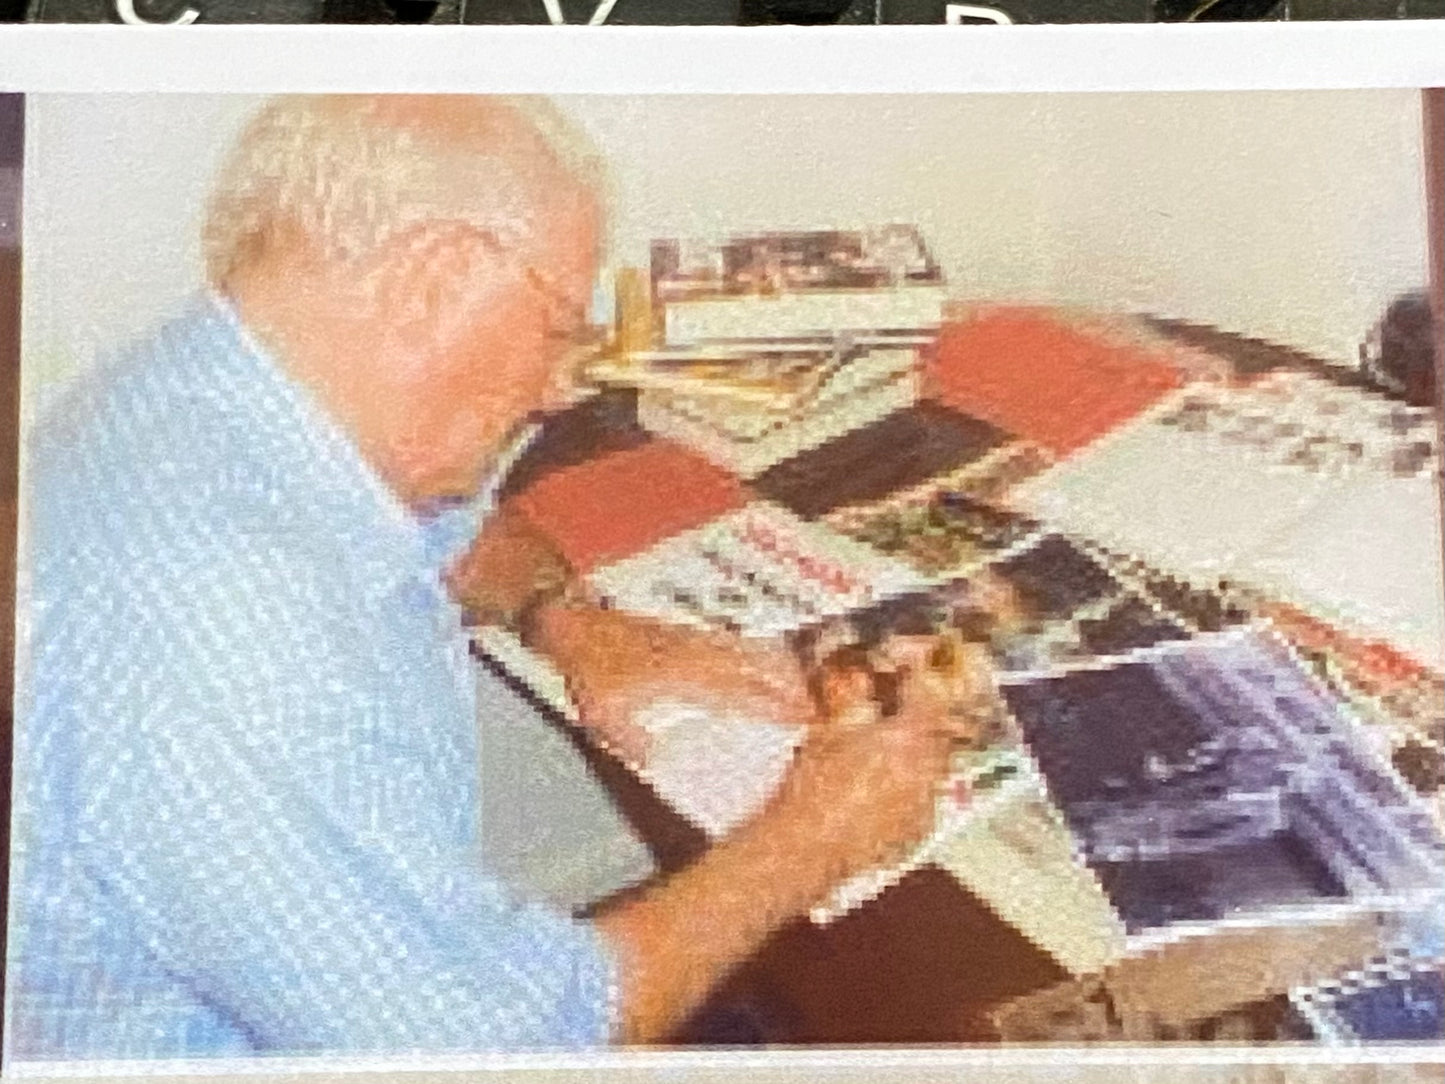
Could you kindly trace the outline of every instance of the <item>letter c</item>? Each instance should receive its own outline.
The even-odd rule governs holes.
[[[138,14],[135,8],[135,0],[115,0],[116,13],[123,23],[130,25],[186,25],[194,22],[199,18],[200,12],[191,8],[186,8],[171,20],[152,20],[144,18]]]

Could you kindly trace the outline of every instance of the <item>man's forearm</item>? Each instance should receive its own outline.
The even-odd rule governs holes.
[[[637,720],[636,713],[617,704],[605,704],[590,694],[593,687],[607,684],[609,670],[634,664],[632,659],[618,658],[617,641],[627,630],[629,622],[615,613],[587,608],[587,620],[581,624],[565,619],[576,612],[563,597],[547,597],[528,609],[518,628],[526,647],[547,659],[564,678],[578,709],[578,724],[598,743],[634,770],[646,768],[651,736]]]
[[[807,809],[784,793],[753,821],[707,852],[701,859],[648,892],[596,920],[620,961],[621,993],[617,1042],[624,1044],[652,1043],[665,1039],[694,1012],[731,969],[746,960],[781,925],[806,913],[843,875],[818,840]]]
[[[651,736],[643,723],[650,709],[661,703],[684,703],[716,718],[751,719],[782,725],[805,725],[815,720],[817,711],[795,658],[782,642],[750,641],[605,608],[586,601],[547,600],[531,611],[522,635],[529,647],[548,658],[566,678],[583,727],[635,768],[646,767]]]
[[[781,925],[802,915],[848,874],[822,839],[824,826],[818,796],[786,783],[755,818],[710,849],[694,864],[595,919],[619,959],[622,986],[617,1041],[630,1044],[662,1041],[692,1014],[730,970],[748,957]],[[579,707],[582,725],[635,768],[646,766],[648,735],[636,721],[639,708],[665,691],[668,672],[693,665],[714,669],[725,664],[736,670],[748,662],[742,654],[707,652],[696,642],[679,641],[675,630],[612,611],[548,601],[528,614],[523,639],[565,674]],[[812,707],[804,692],[792,702],[779,700],[775,721],[803,723]],[[731,689],[759,698],[739,675],[730,673]],[[727,698],[734,707],[740,695]]]

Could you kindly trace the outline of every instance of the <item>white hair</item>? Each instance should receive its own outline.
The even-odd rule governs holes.
[[[325,259],[355,261],[403,232],[431,224],[463,223],[508,246],[522,243],[531,235],[548,199],[523,173],[517,146],[448,145],[442,138],[376,117],[384,98],[291,96],[274,100],[246,126],[216,180],[205,221],[203,241],[207,278],[218,287],[262,249],[280,225],[298,229]],[[524,122],[565,177],[600,201],[606,198],[608,179],[601,155],[584,132],[544,98],[510,97],[488,99]]]

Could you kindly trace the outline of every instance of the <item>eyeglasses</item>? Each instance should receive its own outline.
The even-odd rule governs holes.
[[[524,276],[536,293],[543,298],[547,309],[547,337],[572,345],[585,345],[591,341],[592,334],[588,307],[577,303],[533,267],[524,267]]]
[[[512,245],[505,244],[494,232],[476,228],[475,233],[493,253],[519,266],[527,283],[542,300],[547,311],[547,338],[570,345],[584,345],[590,342],[591,334],[588,306],[577,302],[554,280],[526,262]]]

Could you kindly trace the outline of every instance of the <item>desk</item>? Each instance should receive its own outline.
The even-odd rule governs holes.
[[[1133,327],[1025,310],[982,310],[955,319],[924,354],[926,398],[742,482],[682,448],[654,438],[637,423],[634,392],[606,392],[560,419],[519,463],[503,493],[585,574],[609,567],[764,501],[814,528],[848,532],[895,497],[978,484],[980,465],[1027,447],[1023,470],[991,475],[985,499],[1007,505],[1013,492],[1029,492],[1060,463],[1070,478],[1119,432],[1144,423],[1200,380],[1227,390],[1259,376]],[[1069,945],[1054,943],[1052,955],[1019,931],[1021,926],[1046,940],[1048,916],[1033,927],[1018,888],[969,882],[966,860],[951,874],[928,863],[873,900],[825,927],[801,921],[780,931],[720,989],[683,1039],[695,1041],[900,1042],[987,1041],[997,1036],[989,1015],[1005,1001],[1064,982]],[[1101,598],[1091,586],[1034,583],[1045,610],[1062,594],[1057,622],[1076,625],[1071,660],[1157,648],[1177,659],[1174,682],[1194,665],[1168,644],[1204,643],[1224,625],[1237,625],[1248,640],[1257,619],[1179,583],[1167,606],[1154,569],[1107,549],[1092,555],[1110,585]],[[705,844],[707,825],[676,778],[644,782],[613,762],[599,769],[664,869],[686,861]],[[1276,996],[1319,971],[1348,965],[1364,948],[1343,928],[1310,944],[1299,967],[1282,966],[1269,984],[1249,986],[1247,997]],[[1187,951],[1173,951],[1175,983],[1204,966]],[[1330,484],[1315,474],[1301,482],[1318,500],[1329,498]],[[486,651],[502,669],[521,672],[496,645]],[[1089,872],[1064,860],[1058,868],[1082,871],[1079,901],[1088,897]],[[1111,959],[1105,950],[1085,970],[1103,971]],[[567,727],[565,704],[555,704],[558,726]],[[1416,814],[1407,796],[1388,799]],[[1063,896],[1036,890],[1056,908]],[[1175,1008],[1176,1031],[1191,1023]],[[1230,999],[1215,991],[1211,1012]],[[545,698],[546,680],[529,682]],[[1070,826],[1086,830],[1076,812]]]

